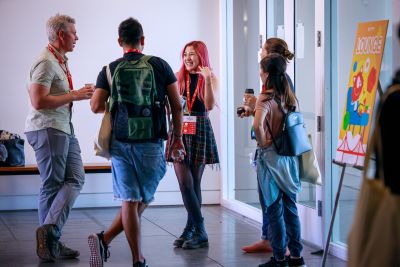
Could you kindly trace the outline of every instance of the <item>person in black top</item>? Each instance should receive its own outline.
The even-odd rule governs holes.
[[[182,66],[177,74],[179,90],[181,95],[185,100],[187,108],[185,112],[183,123],[183,141],[185,146],[186,154],[182,162],[174,162],[174,168],[179,184],[184,204],[188,214],[186,226],[181,236],[173,242],[174,247],[181,247],[185,249],[193,249],[208,246],[208,237],[204,225],[204,220],[201,211],[202,198],[201,193],[201,181],[205,165],[209,164],[213,165],[219,163],[219,158],[215,139],[208,113],[215,105],[215,98],[214,96],[217,84],[216,79],[211,69],[206,45],[201,41],[192,41],[184,46],[182,53]],[[173,157],[168,157],[170,138],[167,144],[167,161],[173,161]]]
[[[398,133],[396,121],[397,121],[400,114],[400,91],[395,91],[387,96],[386,100],[382,103],[379,121],[381,127],[382,147],[383,152],[382,159],[385,183],[390,189],[393,194],[400,195],[400,180],[398,177],[398,161],[397,157],[393,156],[398,154],[400,150],[400,141],[398,137]],[[400,70],[397,70],[391,86],[400,86]],[[400,26],[398,29],[398,36],[400,41]]]
[[[106,231],[88,236],[88,241],[91,253],[90,262],[91,267],[103,266],[103,262],[109,257],[108,247],[111,241],[120,233],[124,231],[131,250],[134,266],[140,267],[147,266],[141,251],[141,235],[140,226],[141,215],[147,206],[154,198],[154,194],[159,182],[166,172],[166,164],[163,148],[163,140],[155,138],[150,140],[133,143],[118,140],[114,125],[119,126],[113,123],[113,132],[110,145],[110,152],[111,156],[114,198],[122,201],[122,207],[110,227]],[[185,154],[182,138],[182,110],[175,76],[170,66],[162,59],[154,56],[147,60],[153,70],[158,99],[168,98],[172,110],[173,136],[171,144],[171,153],[179,151]],[[136,19],[128,18],[119,25],[119,36],[118,41],[124,52],[123,57],[108,64],[112,76],[118,65],[126,62],[123,61],[137,61],[143,57],[144,38],[141,24]],[[110,95],[114,98],[110,91],[115,92],[107,80],[107,67],[103,67],[98,76],[95,92],[91,100],[91,108],[94,113],[100,113],[105,111],[105,103]],[[124,95],[129,94],[133,100],[137,94],[129,87],[124,91]],[[128,114],[133,113],[138,106],[133,105],[127,106]],[[118,119],[112,109],[111,114],[111,120],[118,123]],[[147,80],[143,80],[141,91],[148,86]]]

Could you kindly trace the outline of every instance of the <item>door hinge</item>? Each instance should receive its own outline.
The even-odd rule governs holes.
[[[317,116],[317,132],[321,132],[322,130],[322,116]]]
[[[322,202],[323,201],[319,200],[318,199],[317,204],[318,217],[322,217]]]
[[[321,37],[322,39],[321,35],[321,31],[317,31],[317,47],[321,47],[321,41],[322,43]]]

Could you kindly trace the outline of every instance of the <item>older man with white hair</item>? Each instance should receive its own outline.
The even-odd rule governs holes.
[[[38,205],[39,222],[40,226],[36,229],[37,247],[37,256],[44,261],[53,261],[58,258],[75,258],[79,256],[79,252],[69,248],[59,241],[63,227],[69,215],[71,209],[84,184],[84,171],[79,144],[74,134],[73,126],[71,122],[72,112],[71,108],[73,101],[90,99],[93,93],[94,87],[86,86],[73,91],[72,77],[67,64],[68,59],[65,54],[73,51],[75,44],[78,39],[76,32],[74,19],[65,15],[56,14],[47,21],[47,33],[49,42],[30,69],[28,94],[30,98],[31,108],[26,120],[25,131],[28,141],[34,150],[40,174],[41,182]]]

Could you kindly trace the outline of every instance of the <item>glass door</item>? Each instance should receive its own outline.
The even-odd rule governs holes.
[[[260,90],[259,65],[259,55],[261,41],[260,34],[260,25],[265,25],[265,0],[253,1],[243,1],[227,0],[222,2],[221,8],[226,11],[226,17],[222,19],[223,27],[227,29],[225,38],[222,38],[222,45],[226,50],[226,78],[224,82],[227,89],[226,98],[221,101],[221,110],[227,110],[225,115],[223,111],[221,116],[227,120],[226,129],[223,133],[226,137],[224,150],[226,161],[221,165],[223,169],[223,186],[222,205],[257,221],[262,222],[262,216],[258,195],[256,171],[251,164],[256,148],[256,142],[251,139],[251,127],[253,122],[253,118],[239,118],[236,114],[236,109],[243,104],[244,89],[252,88],[257,96]]]
[[[258,95],[259,89],[259,69],[258,56],[259,44],[258,40],[259,36],[259,3],[256,1],[233,1],[233,38],[233,89],[231,93],[233,93],[234,124],[232,133],[234,138],[235,155],[234,160],[235,178],[233,192],[235,200],[248,204],[259,209],[259,203],[257,189],[257,182],[255,169],[250,165],[256,148],[256,141],[252,140],[250,135],[253,118],[239,118],[236,114],[236,107],[243,105],[243,95],[246,88],[250,88],[254,90],[255,94]]]
[[[259,52],[266,38],[277,37],[284,39],[288,44],[291,51],[299,50],[299,54],[288,66],[287,72],[294,82],[297,96],[306,121],[308,131],[311,135],[315,151],[320,162],[321,171],[323,168],[321,160],[322,142],[321,137],[323,133],[318,131],[317,122],[322,110],[323,66],[323,45],[317,46],[317,30],[322,27],[321,18],[315,14],[323,14],[322,7],[313,0],[279,0],[239,1],[227,0],[223,6],[226,11],[226,22],[227,34],[223,46],[227,48],[226,59],[226,86],[227,90],[226,99],[222,104],[227,110],[226,118],[227,122],[225,155],[227,160],[224,169],[222,205],[260,222],[262,218],[258,196],[256,173],[250,163],[256,147],[255,141],[251,140],[250,131],[252,123],[252,118],[239,119],[236,115],[236,108],[242,104],[243,95],[245,88],[252,88],[258,96],[260,87],[259,70]],[[303,191],[299,196],[299,213],[302,225],[302,239],[322,247],[322,230],[320,213],[318,209],[321,197],[321,188],[308,184],[303,184]],[[301,7],[296,10],[296,5]]]
[[[299,101],[301,113],[303,113],[308,133],[310,134],[314,150],[316,153],[321,170],[323,170],[322,154],[323,134],[321,124],[323,101],[322,102],[323,84],[323,46],[322,35],[324,10],[321,1],[309,0],[294,0],[294,34],[295,54],[294,75],[296,95]],[[308,183],[302,183],[303,190],[299,195],[298,199],[300,216],[302,225],[302,236],[305,240],[322,247],[323,241],[322,234],[323,230],[322,225],[322,216],[321,187]]]
[[[316,152],[321,171],[323,169],[322,154],[322,137],[323,133],[320,124],[323,103],[322,99],[323,85],[323,44],[322,38],[323,20],[323,6],[320,1],[308,0],[267,0],[267,38],[276,37],[283,39],[288,43],[289,50],[294,52],[295,58],[289,63],[287,72],[294,82],[295,92],[299,102],[300,110],[303,114],[308,133],[311,135],[314,151]],[[323,246],[322,234],[323,230],[322,225],[322,216],[321,187],[306,183],[302,183],[302,191],[298,196],[298,207],[302,228],[302,238],[307,241],[321,247]]]
[[[392,28],[393,18],[399,17],[399,10],[392,0],[378,1],[344,1],[334,0],[331,4],[332,23],[331,44],[332,72],[331,70],[332,79],[331,86],[332,112],[331,139],[331,155],[335,155],[339,137],[339,130],[342,124],[342,117],[348,91],[348,86],[349,75],[352,65],[352,59],[358,23],[388,19],[389,21],[389,28],[387,34],[379,79],[381,86],[384,91],[390,83],[394,68],[393,52],[397,50],[398,44],[392,40]],[[331,252],[340,257],[346,258],[347,240],[352,223],[362,179],[362,172],[352,167],[347,167],[345,171],[331,239]],[[342,168],[336,165],[332,165],[332,188],[330,188],[332,201],[335,196],[337,191]],[[351,10],[361,10],[362,12],[355,13]],[[378,93],[375,99],[379,99]]]

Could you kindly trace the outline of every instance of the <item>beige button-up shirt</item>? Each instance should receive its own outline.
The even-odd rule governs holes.
[[[64,72],[57,59],[46,47],[42,52],[38,58],[33,64],[30,71],[28,85],[29,86],[34,83],[42,85],[50,89],[50,95],[60,95],[69,93],[70,89],[66,73]],[[70,124],[71,118],[71,109],[69,103],[54,109],[43,109],[37,110],[31,105],[30,110],[25,123],[25,132],[35,131],[47,128],[53,128],[71,135],[71,128]],[[65,63],[69,59],[64,56]],[[56,49],[54,53],[58,53]]]

